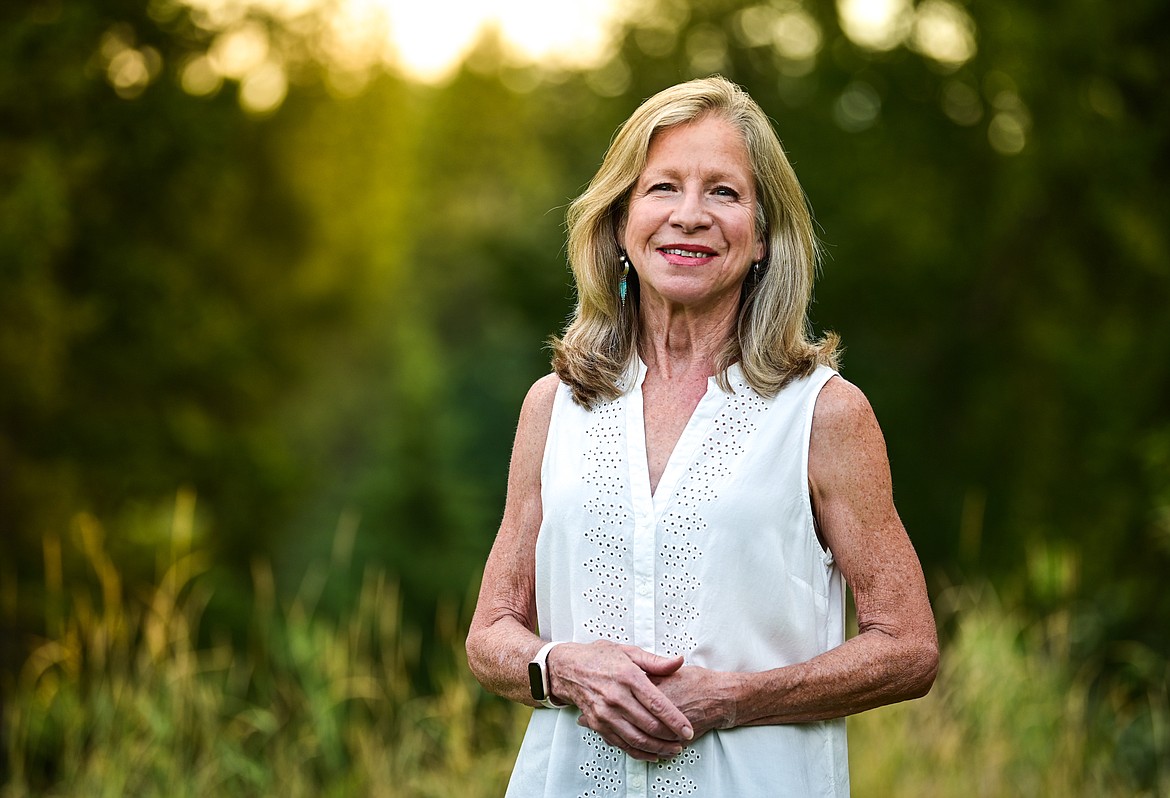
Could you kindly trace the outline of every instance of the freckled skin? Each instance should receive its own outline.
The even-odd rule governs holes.
[[[477,605],[466,644],[470,668],[488,690],[515,701],[535,706],[529,690],[527,665],[543,643],[536,635],[535,580],[535,545],[542,517],[540,497],[540,468],[558,379],[550,374],[533,385],[524,402],[514,446],[503,521],[487,562]],[[553,695],[582,709],[582,723],[596,729],[608,741],[640,760],[651,761],[677,753],[694,734],[690,721],[650,682],[652,677],[669,675],[681,666],[682,658],[659,657],[634,647],[599,641],[587,645],[566,643],[550,651],[547,661]]]
[[[765,247],[756,230],[756,190],[748,152],[739,132],[723,119],[712,116],[660,132],[650,145],[644,170],[633,188],[621,238],[640,280],[641,356],[648,367],[643,392],[647,452],[651,491],[655,491],[670,455],[693,411],[705,393],[713,362],[708,353],[719,349],[735,327],[743,281],[752,263],[764,257]],[[688,259],[671,253],[672,249],[690,249],[707,257]]]
[[[480,593],[467,641],[467,651],[471,668],[485,688],[512,700],[535,706],[528,688],[527,665],[543,643],[533,632],[536,626],[535,585],[535,546],[542,515],[540,496],[540,468],[557,382],[556,375],[548,375],[534,384],[526,397],[522,408],[513,450],[503,519],[485,567]]]
[[[763,258],[766,250],[757,230],[755,182],[747,149],[740,134],[725,120],[712,116],[660,132],[652,140],[644,170],[633,187],[620,239],[638,276],[640,291],[640,314],[647,329],[665,333],[680,316],[707,323],[737,312],[741,286],[751,263]],[[681,257],[680,249],[700,257]]]
[[[553,696],[582,708],[582,722],[631,755],[648,762],[677,753],[689,741],[714,728],[811,721],[839,717],[926,694],[933,682],[938,660],[936,631],[919,562],[894,508],[884,438],[862,391],[836,376],[823,387],[814,410],[809,466],[811,491],[819,530],[853,591],[858,613],[859,635],[805,663],[757,673],[729,673],[682,665],[681,658],[658,657],[636,648],[603,641],[587,644],[563,644],[549,653]],[[526,666],[543,642],[535,635],[535,542],[541,519],[540,468],[557,380],[550,374],[534,384],[525,401],[514,447],[504,519],[488,561],[467,644],[471,669],[488,690],[531,706]]]
[[[938,656],[935,626],[919,562],[895,509],[884,440],[869,403],[859,389],[837,376],[823,386],[814,409],[809,456],[809,487],[819,532],[853,592],[858,613],[859,635],[807,662],[758,673],[717,672],[607,641],[561,644],[547,658],[553,696],[582,710],[581,723],[633,757],[649,761],[678,753],[688,742],[715,728],[811,721],[838,717],[925,694],[933,683]],[[705,390],[721,345],[734,331],[740,281],[763,251],[751,228],[755,195],[742,176],[742,143],[721,120],[705,120],[666,132],[652,146],[647,170],[636,187],[623,239],[642,281],[641,356],[647,368],[643,389],[647,453],[652,490],[656,488],[669,456]],[[504,516],[487,564],[467,643],[469,665],[486,689],[532,706],[526,666],[543,643],[535,633],[535,545],[542,517],[540,471],[558,378],[550,374],[535,383],[524,400],[513,451]],[[670,251],[688,246],[704,256],[686,262]]]
[[[870,406],[860,389],[836,376],[823,387],[814,410],[809,466],[810,489],[819,530],[853,592],[858,613],[859,635],[807,662],[758,673],[720,673],[685,666],[658,686],[692,721],[698,735],[712,728],[813,721],[839,717],[926,694],[934,680],[938,661],[936,629],[918,559],[893,505],[890,473],[882,434]]]

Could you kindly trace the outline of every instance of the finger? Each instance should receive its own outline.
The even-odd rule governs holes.
[[[577,719],[578,725],[594,730],[608,743],[618,748],[633,757],[642,761],[656,762],[663,758],[674,756],[681,752],[683,747],[679,742],[654,738],[644,734],[628,723],[618,723],[597,727],[583,715]]]
[[[658,732],[664,736],[672,736],[676,739],[686,741],[694,738],[694,728],[684,713],[648,680],[634,693],[639,702],[658,724],[664,726],[665,730]],[[641,723],[643,729],[652,732],[658,731],[654,724]]]
[[[636,717],[625,716],[615,711],[601,712],[594,711],[584,712],[578,719],[578,724],[595,730],[607,737],[618,737],[627,744],[649,752],[664,753],[672,753],[681,748],[681,740],[664,726],[655,721],[652,716],[643,709],[639,709]],[[647,724],[661,728],[663,732],[657,733],[646,729]]]
[[[639,668],[649,675],[656,676],[668,676],[682,667],[684,660],[683,656],[667,657],[653,654],[632,646],[627,649],[628,656]]]
[[[611,664],[603,668],[591,667],[589,673],[606,672],[610,674],[604,685],[591,689],[589,694],[570,696],[585,715],[598,718],[592,726],[607,723],[609,718],[624,718],[650,737],[658,738],[672,743],[692,739],[694,732],[685,715],[679,711],[665,694],[653,685],[643,667],[651,667],[664,674],[675,673],[684,661],[682,657],[662,657],[633,646],[618,646],[611,643],[607,647]]]
[[[581,707],[583,713],[590,718],[591,726],[596,727],[625,722],[637,729],[643,735],[672,745],[693,738],[693,730],[687,718],[662,692],[652,685],[646,675],[639,671],[618,682],[611,683],[605,691],[597,694],[594,700]]]
[[[614,732],[631,748],[657,757],[667,757],[677,755],[682,749],[682,743],[674,739],[663,739],[646,733],[639,728],[629,723],[622,723],[617,726]]]
[[[647,752],[668,755],[682,749],[682,739],[658,720],[636,701],[631,700],[630,705],[600,704],[584,709],[578,720],[579,724],[595,730],[609,738],[618,738],[626,744]]]
[[[651,709],[646,705],[642,703],[642,699],[635,693],[632,705],[624,710],[623,715],[624,720],[641,734],[647,738],[659,741],[664,745],[673,746],[682,742],[688,738],[683,734],[683,730],[672,727],[666,723]],[[667,704],[671,703],[663,697],[663,701]],[[686,718],[682,716],[684,724]]]

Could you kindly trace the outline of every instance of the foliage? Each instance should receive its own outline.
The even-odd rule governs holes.
[[[214,540],[222,558],[244,564],[266,541],[308,474],[281,432],[279,412],[288,386],[304,368],[315,337],[334,326],[345,305],[343,269],[311,281],[300,255],[308,220],[271,157],[271,129],[241,113],[231,97],[190,98],[174,80],[159,79],[140,95],[125,98],[107,78],[117,58],[133,51],[170,66],[199,44],[198,31],[180,21],[163,29],[138,2],[30,4],[0,25],[0,117],[0,354],[0,557],[25,565],[35,560],[43,532],[63,529],[80,508],[108,517],[131,516],[189,482],[216,507]]]
[[[914,43],[866,48],[848,35],[835,3],[654,0],[633,3],[607,63],[577,72],[516,63],[488,36],[448,83],[426,87],[387,73],[349,84],[312,60],[299,32],[244,3],[242,21],[291,52],[286,100],[260,113],[241,111],[242,81],[191,92],[186,69],[217,44],[216,33],[171,0],[29,1],[0,10],[0,576],[0,672],[16,669],[41,621],[52,587],[39,582],[45,542],[81,511],[106,520],[109,555],[130,585],[149,572],[170,495],[187,485],[203,499],[191,535],[207,547],[216,588],[206,613],[238,635],[252,622],[246,575],[255,556],[274,562],[274,595],[289,595],[309,565],[329,556],[334,518],[354,531],[355,561],[386,569],[400,587],[403,614],[424,629],[438,604],[458,602],[486,554],[502,504],[510,438],[523,390],[548,367],[540,343],[560,325],[573,300],[563,257],[563,209],[594,171],[612,131],[642,97],[687,77],[719,70],[746,86],[774,118],[815,211],[827,255],[814,309],[816,326],[840,331],[848,348],[844,373],[868,393],[887,434],[899,506],[933,583],[988,579],[1030,619],[1067,611],[1069,656],[1137,700],[1165,677],[1158,665],[1170,652],[1170,593],[1160,589],[1170,550],[1170,228],[1163,188],[1168,179],[1167,4],[1146,0],[1117,5],[1071,0],[1058,9],[1002,0],[918,3],[969,16],[976,46],[968,60],[942,62]],[[327,580],[321,605],[346,607],[362,588],[360,569]]]
[[[1018,613],[1002,605],[992,590],[965,588],[947,592],[943,612],[953,620],[953,636],[944,647],[940,673],[934,690],[924,699],[883,708],[849,718],[852,789],[856,796],[994,796],[1017,795],[1158,796],[1170,789],[1170,695],[1164,662],[1161,686],[1135,701],[1118,692],[1092,698],[1094,677],[1068,658],[1072,647],[1067,614],[1061,613],[1028,625]]]
[[[309,575],[293,602],[277,607],[270,570],[256,567],[251,628],[242,642],[200,626],[209,591],[205,553],[177,551],[155,587],[139,601],[125,595],[121,580],[100,543],[100,529],[92,519],[82,519],[87,557],[97,578],[93,595],[82,587],[51,598],[59,610],[49,620],[55,634],[40,643],[24,666],[15,700],[6,710],[2,727],[11,774],[0,795],[186,796],[247,795],[494,796],[502,793],[524,719],[481,693],[465,664],[455,614],[447,610],[438,618],[439,647],[422,658],[418,637],[402,625],[397,587],[381,571],[369,570],[355,606],[342,619],[330,619],[316,610],[324,572]],[[434,692],[418,692],[421,682],[435,685]]]
[[[434,654],[420,659],[418,641],[401,623],[397,591],[384,573],[369,570],[356,605],[335,620],[320,611],[317,600],[324,582],[341,571],[340,559],[306,578],[293,602],[277,605],[268,569],[256,567],[252,623],[245,641],[199,632],[208,592],[204,553],[176,548],[155,587],[138,600],[126,595],[120,576],[103,550],[96,521],[84,518],[82,538],[95,579],[93,593],[79,588],[57,596],[49,625],[54,629],[25,663],[19,687],[0,724],[11,771],[0,792],[4,798],[44,795],[238,796],[243,795],[497,796],[502,794],[529,710],[484,695],[462,661],[463,626],[449,610],[438,617]],[[865,713],[849,720],[853,793],[858,796],[999,796],[1008,795],[1117,796],[1164,795],[1169,787],[1170,706],[1164,686],[1141,706],[1127,705],[1115,695],[1097,705],[1067,658],[1068,633],[1057,616],[1042,627],[1027,627],[989,591],[948,593],[954,637],[944,648],[943,669],[933,692],[925,699]]]

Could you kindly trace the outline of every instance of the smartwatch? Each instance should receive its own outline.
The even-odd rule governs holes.
[[[550,679],[546,662],[549,651],[560,642],[548,642],[542,646],[528,666],[528,670],[532,698],[544,706],[552,709],[562,708],[567,705],[554,702],[551,697]]]

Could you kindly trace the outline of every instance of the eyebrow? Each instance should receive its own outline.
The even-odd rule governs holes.
[[[718,171],[703,175],[704,182],[710,183],[727,182],[738,182],[741,178],[726,172]],[[681,179],[682,173],[674,169],[668,169],[660,168],[653,171],[649,169],[644,170],[642,174],[642,178],[658,177],[665,177],[673,179]],[[749,175],[746,180],[750,184],[754,184],[753,178]]]

